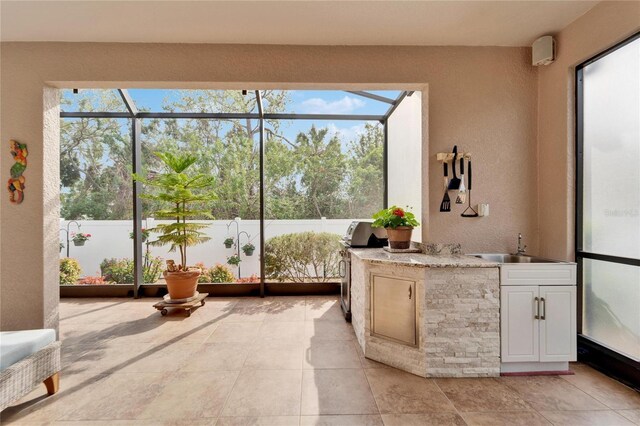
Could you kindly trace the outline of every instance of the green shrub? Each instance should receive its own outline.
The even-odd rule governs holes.
[[[112,258],[110,259],[105,259],[101,262],[100,267],[101,273],[106,281],[118,284],[132,284],[134,281],[134,263],[133,259],[126,258],[118,259]],[[152,257],[147,255],[144,259],[143,272],[143,279],[144,283],[155,283],[159,278],[162,272],[162,266],[163,260],[159,257]]]
[[[271,238],[265,243],[265,273],[267,278],[280,281],[303,282],[325,282],[334,281],[338,274],[338,264],[340,260],[340,238],[337,234],[327,233],[303,232],[282,235]]]
[[[105,280],[111,282],[119,284],[130,284],[134,282],[134,260],[125,258],[121,259],[112,258],[110,259],[105,259],[101,262],[100,267],[101,273]]]
[[[202,270],[202,274],[197,281],[200,283],[231,283],[235,281],[235,277],[233,273],[224,265],[218,264],[208,269],[201,262],[195,265]]]
[[[66,284],[76,284],[81,274],[82,270],[77,260],[72,258],[61,258],[60,261],[60,271],[59,280],[61,285]]]

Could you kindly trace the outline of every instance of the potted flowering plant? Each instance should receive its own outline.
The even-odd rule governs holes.
[[[253,244],[249,243],[246,244],[242,246],[242,251],[248,256],[252,256],[253,253],[255,249],[255,247]]]
[[[234,255],[229,257],[228,256],[227,263],[234,266],[238,266],[241,261],[240,257],[236,255]]]
[[[148,231],[158,235],[157,239],[148,243],[153,246],[161,246],[168,245],[171,252],[178,250],[180,255],[179,265],[169,259],[167,262],[167,269],[163,273],[171,299],[185,299],[195,296],[198,280],[201,274],[201,269],[187,264],[187,248],[211,240],[202,230],[206,228],[208,224],[191,222],[187,219],[197,217],[212,218],[209,209],[202,208],[209,202],[218,199],[212,189],[214,182],[214,177],[207,174],[194,173],[189,170],[199,159],[196,155],[189,153],[174,154],[169,152],[155,152],[156,156],[161,160],[165,168],[164,172],[147,178],[134,174],[134,179],[150,187],[158,188],[158,193],[145,194],[141,197],[160,202],[166,206],[155,212],[156,217],[164,219],[173,219],[172,223],[158,225]]]
[[[232,247],[234,243],[234,239],[230,237],[229,237],[224,240],[224,245],[227,249]]]
[[[387,232],[389,243],[389,247],[393,249],[406,249],[410,248],[411,235],[414,227],[419,226],[419,222],[415,218],[414,214],[394,205],[386,209],[380,211],[373,215],[374,221],[372,227],[384,227]]]
[[[84,246],[85,242],[91,237],[91,234],[86,233],[75,233],[73,234],[72,235],[72,240],[75,246]]]

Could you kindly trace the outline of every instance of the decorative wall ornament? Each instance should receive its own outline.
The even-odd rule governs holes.
[[[7,187],[10,195],[10,202],[16,204],[20,204],[24,198],[25,178],[23,174],[27,166],[27,159],[28,153],[26,144],[20,143],[14,140],[9,140],[10,148],[10,152],[15,162],[10,169],[10,178],[8,181]]]

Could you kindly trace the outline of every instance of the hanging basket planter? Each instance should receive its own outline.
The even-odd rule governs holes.
[[[247,243],[249,244],[245,244],[242,248],[242,250],[246,256],[252,256],[255,250],[255,246],[253,244]]]
[[[84,246],[86,241],[90,239],[91,238],[91,234],[85,233],[76,233],[72,234],[72,240],[75,246]]]
[[[224,246],[228,249],[232,247],[234,243],[234,242],[233,238],[226,238],[224,241]]]

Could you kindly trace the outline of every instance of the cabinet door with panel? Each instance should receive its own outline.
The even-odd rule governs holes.
[[[560,362],[576,360],[577,335],[576,324],[576,286],[539,286],[540,312],[540,362]]]
[[[411,280],[375,274],[371,274],[371,331],[372,335],[389,339],[412,346],[417,346],[416,301],[416,281]]]
[[[501,362],[533,362],[539,360],[539,343],[538,296],[539,286],[502,286],[501,291]]]

